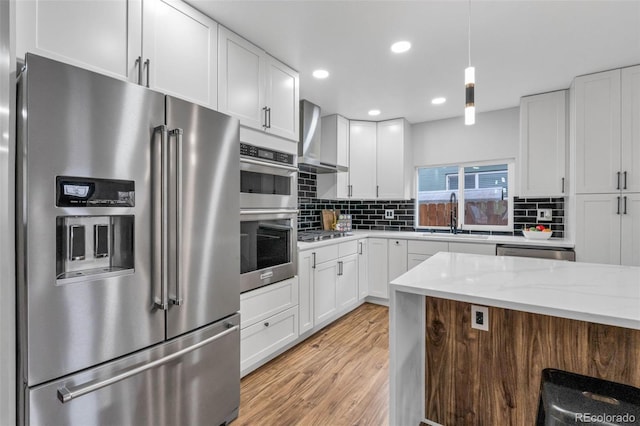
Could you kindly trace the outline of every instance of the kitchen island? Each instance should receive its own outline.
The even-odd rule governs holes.
[[[537,407],[539,379],[542,368],[553,367],[640,386],[640,372],[636,364],[640,351],[640,268],[501,256],[490,256],[441,252],[391,282],[390,289],[390,425],[417,425],[425,419],[442,424],[467,424],[492,422],[496,424],[531,424]],[[487,308],[488,317],[483,319],[488,331],[471,328],[471,304]]]

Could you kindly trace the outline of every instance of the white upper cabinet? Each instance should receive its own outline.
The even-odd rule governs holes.
[[[289,67],[272,57],[267,55],[266,62],[266,88],[267,132],[289,139],[298,141],[299,137],[299,78],[298,73]]]
[[[575,86],[575,130],[576,152],[576,193],[606,193],[620,189],[618,177],[621,172],[621,122],[620,118],[621,108],[621,74],[619,69],[600,73],[577,77],[574,82]]]
[[[23,59],[27,52],[33,53],[109,75],[121,79],[137,78],[138,74],[136,60],[140,55],[142,35],[142,0],[113,1],[109,0],[31,0],[27,1],[16,1],[16,56]]]
[[[360,199],[375,199],[377,190],[376,179],[377,174],[376,169],[377,159],[376,155],[377,149],[377,126],[375,122],[361,121],[350,121],[349,176],[350,192],[351,198]]]
[[[407,121],[403,119],[396,119],[377,123],[377,138],[376,169],[377,199],[411,199],[411,177],[413,168],[410,157],[409,132],[409,126]]]
[[[621,69],[622,107],[621,124],[622,128],[621,141],[622,165],[621,169],[623,174],[622,189],[626,191],[635,192],[640,192],[640,65]]]
[[[173,0],[78,0],[74,1],[54,0],[16,1],[17,39],[17,56],[23,58],[28,51],[111,76],[147,86],[160,91],[213,108],[217,108],[217,23],[184,3]]]
[[[213,108],[217,108],[217,39],[218,23],[179,1],[155,0],[143,0],[143,63],[144,79],[147,85],[159,91]]]
[[[299,78],[298,73],[275,59],[253,44],[220,25],[218,42],[219,48],[218,74],[219,110],[237,117],[243,126],[260,130],[288,139],[297,141],[299,137]]]
[[[519,196],[524,197],[546,196],[557,197],[565,196],[567,189],[566,181],[568,137],[567,103],[568,99],[566,90],[558,91],[525,97],[521,98],[520,105],[519,186]]]

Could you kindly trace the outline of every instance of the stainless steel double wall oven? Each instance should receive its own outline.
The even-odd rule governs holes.
[[[297,164],[296,155],[241,143],[240,156],[241,181],[240,185],[241,227],[241,293],[289,278],[296,274],[297,208]]]

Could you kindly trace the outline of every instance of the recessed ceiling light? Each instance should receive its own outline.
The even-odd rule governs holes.
[[[437,97],[432,99],[431,103],[435,105],[439,105],[444,103],[446,102],[446,98],[442,97]]]
[[[377,109],[373,109],[368,112],[368,114],[371,116],[375,116],[380,115],[381,111]]]
[[[315,78],[320,79],[324,79],[328,77],[329,76],[329,72],[325,70],[321,69],[319,69],[314,71],[313,72],[312,74]]]
[[[411,43],[407,41],[399,41],[393,44],[392,43],[391,50],[395,53],[403,53],[407,51],[411,48]]]

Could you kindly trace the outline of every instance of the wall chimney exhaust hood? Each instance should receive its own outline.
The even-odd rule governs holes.
[[[306,100],[300,100],[300,138],[298,148],[298,164],[304,164],[315,168],[318,173],[326,173],[347,172],[348,168],[337,164],[336,151],[336,147],[324,147],[321,132],[321,111],[320,107]],[[334,158],[331,157],[332,153]]]

